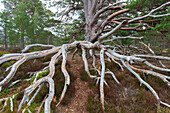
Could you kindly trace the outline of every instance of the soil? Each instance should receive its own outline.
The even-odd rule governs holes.
[[[88,98],[88,95],[93,92],[91,91],[93,90],[89,89],[88,82],[84,81],[83,82],[80,78],[81,74],[80,76],[80,71],[83,65],[83,63],[81,57],[78,56],[80,55],[75,55],[75,59],[77,60],[71,60],[71,56],[68,56],[68,63],[70,64],[70,68],[69,70],[73,73],[76,78],[74,85],[75,83],[75,95],[72,99],[71,104],[67,105],[62,105],[61,103],[58,107],[58,108],[60,112],[61,113],[88,113],[87,108],[88,100],[87,102]]]

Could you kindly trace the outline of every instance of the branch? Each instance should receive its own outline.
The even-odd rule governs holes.
[[[5,79],[0,82],[0,86],[7,84],[12,78],[15,74],[19,66],[25,62],[26,61],[31,59],[40,58],[46,56],[50,54],[56,53],[60,48],[61,47],[56,47],[49,50],[46,50],[38,52],[27,53],[17,54],[11,54],[2,56],[1,60],[2,62],[10,60],[12,60],[14,58],[20,59],[14,64],[13,64],[10,72],[6,77]],[[7,57],[7,60],[6,59]]]
[[[104,28],[105,26],[108,22],[110,20],[117,16],[126,12],[130,10],[128,9],[125,9],[118,11],[114,13],[109,16],[108,15],[108,19],[107,17],[103,23],[102,22],[101,28]]]
[[[111,10],[122,9],[123,6],[115,6],[111,5],[113,6],[107,6],[103,8],[96,12],[96,13],[93,18],[91,22],[91,26],[92,25],[96,22],[96,20],[100,15],[108,10]]]
[[[29,99],[30,94],[41,84],[45,82],[47,82],[49,85],[49,95],[47,99],[45,101],[45,105],[44,110],[45,108],[45,113],[49,113],[47,112],[50,111],[50,105],[54,95],[54,82],[51,77],[47,76],[45,77],[44,77],[40,79],[32,85],[25,89],[24,96],[21,102],[20,103],[19,107],[18,108],[18,112],[16,113],[19,113],[23,104],[24,104],[27,99]]]
[[[145,37],[137,37],[129,36],[123,37],[117,36],[119,37],[113,36],[113,38],[109,40],[105,40],[100,43],[102,43],[111,42],[118,39],[139,39],[140,40],[144,38]]]
[[[160,103],[168,107],[170,107],[170,105],[161,101],[159,97],[153,88],[140,77],[134,70],[143,72],[149,74],[151,74],[160,78],[166,83],[170,86],[170,77],[150,70],[140,69],[134,67],[130,65],[135,62],[139,62],[144,63],[154,69],[157,69],[163,71],[170,72],[170,69],[166,69],[155,66],[151,64],[145,59],[139,57],[154,58],[159,59],[170,60],[170,57],[143,55],[132,55],[134,56],[123,55],[121,54],[125,54],[123,49],[123,52],[120,52],[118,49],[122,47],[115,44],[115,46],[106,45],[102,45],[102,40],[99,44],[99,41],[94,43],[94,44],[88,41],[76,41],[70,44],[65,44],[59,47],[55,47],[51,49],[48,50],[35,52],[31,53],[13,54],[5,55],[1,57],[0,56],[0,61],[4,62],[6,58],[11,61],[11,58],[16,58],[14,59],[18,61],[17,62],[11,66],[11,70],[10,72],[4,80],[0,82],[2,86],[10,81],[11,79],[14,75],[18,67],[27,60],[34,59],[46,56],[52,54],[54,54],[49,62],[45,64],[49,65],[39,71],[35,72],[36,76],[41,72],[45,70],[49,70],[50,72],[47,76],[43,77],[38,80],[35,78],[32,85],[31,85],[24,90],[24,95],[22,99],[18,108],[18,113],[19,113],[22,108],[23,105],[27,106],[23,109],[23,113],[24,112],[26,111],[31,112],[27,107],[31,105],[35,98],[45,83],[48,83],[49,89],[49,94],[47,98],[45,97],[41,105],[40,110],[45,100],[44,108],[45,112],[46,113],[50,112],[50,107],[52,99],[53,99],[54,93],[55,88],[53,79],[52,79],[55,73],[55,64],[62,58],[61,70],[64,75],[65,79],[65,82],[63,90],[60,98],[59,101],[56,106],[58,106],[63,98],[70,82],[70,78],[69,74],[66,69],[67,55],[70,51],[76,48],[81,48],[82,50],[82,57],[84,64],[85,70],[90,77],[93,78],[97,79],[97,83],[98,83],[100,79],[100,98],[102,106],[103,112],[104,110],[104,85],[108,85],[104,78],[106,73],[107,74],[111,74],[116,83],[120,84],[113,72],[109,71],[111,70],[106,69],[105,64],[104,54],[108,56],[107,58],[111,58],[114,62],[118,64],[121,68],[123,71],[123,69],[122,65],[116,60],[121,60],[122,64],[132,73],[133,73],[140,82],[141,83],[145,85],[151,91],[158,101],[158,103]],[[100,77],[91,75],[89,69],[89,65],[86,56],[86,49],[90,49],[90,55],[93,56],[93,63],[92,65],[96,71],[97,71],[100,76]],[[96,48],[101,50],[100,51],[100,58],[101,70],[96,68],[95,65],[95,54],[91,50]],[[117,37],[114,39],[122,39],[126,38],[139,39],[143,37],[130,37],[126,36],[128,37]],[[4,99],[0,99],[0,102],[5,101],[3,108],[7,105],[7,102],[8,98],[2,98]],[[10,101],[11,107],[11,111],[13,111],[13,101],[11,96]],[[11,85],[17,82],[21,80],[14,81]],[[115,49],[113,50],[109,49],[111,48]],[[31,96],[31,99],[28,98]],[[26,104],[24,103],[29,102]]]
[[[105,52],[108,57],[112,59],[112,61],[119,65],[122,71],[124,71],[124,70],[120,63],[114,60],[115,59],[117,59],[117,58],[107,52]],[[118,59],[118,60],[119,60],[120,59]]]
[[[152,10],[147,14],[143,16],[139,17],[133,19],[128,21],[128,23],[130,23],[137,20],[140,20],[147,17],[154,17],[152,18],[158,17],[169,16],[170,14],[170,13],[166,14],[158,15],[153,15],[151,14],[163,7],[169,4],[170,4],[170,2],[167,2],[163,4],[157,8]]]
[[[150,48],[151,47],[147,45],[142,42],[138,42],[140,43],[149,49],[150,52],[154,55],[155,55],[155,52]],[[163,68],[167,68],[166,67],[159,59],[158,61],[161,65]]]
[[[0,86],[5,85],[12,79],[16,72],[19,66],[26,61],[28,57],[24,57],[18,61],[14,64],[13,63],[10,73],[4,78],[6,79],[4,79],[0,82]]]
[[[121,27],[120,30],[128,30],[141,31],[145,31],[148,29],[142,29],[144,28],[140,29],[137,29],[144,26],[151,28],[154,28],[146,23],[139,22],[142,24],[138,25],[137,25],[133,27],[128,26],[130,27]],[[115,21],[110,21],[108,24],[109,26],[114,27],[112,24],[109,23],[114,23],[119,25],[121,22]],[[103,32],[107,32],[111,30],[112,29],[104,29]]]
[[[122,22],[109,32],[105,34],[104,35],[99,37],[99,42],[100,42],[105,38],[109,36],[115,32],[127,23],[127,21],[124,21]]]
[[[61,21],[64,15],[68,15],[72,10],[77,10],[85,8],[82,6],[75,6],[77,7],[73,7],[71,8],[62,15],[61,19]]]

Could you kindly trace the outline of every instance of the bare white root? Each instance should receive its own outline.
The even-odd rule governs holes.
[[[100,58],[102,67],[101,73],[100,86],[100,97],[103,111],[105,109],[104,106],[104,81],[105,71],[105,67],[104,54],[104,48],[101,48],[100,54]]]
[[[27,51],[32,47],[40,46],[41,47],[53,47],[51,48],[56,47],[54,45],[50,45],[38,44],[31,44],[33,45],[29,45],[25,47],[22,51],[23,53]]]
[[[140,82],[140,83],[145,85],[152,93],[154,95],[158,102],[158,106],[160,102],[161,104],[164,103],[163,105],[167,106],[168,108],[170,105],[166,103],[161,101],[158,95],[154,89],[146,82],[133,70],[131,69],[127,63],[123,60],[121,60],[124,66],[132,73],[133,73]]]
[[[86,51],[84,47],[82,47],[82,58],[84,62],[85,70],[90,78],[95,78],[97,77],[90,74],[90,73],[88,64],[86,56]]]
[[[111,74],[113,78],[116,82],[117,84],[121,84],[120,83],[117,79],[113,72],[110,71],[106,71],[108,72],[105,72],[105,74]]]
[[[170,106],[168,103],[162,102],[155,90],[138,75],[135,71],[138,71],[153,75],[154,76],[158,77],[165,82],[169,86],[170,84],[169,79],[170,81],[170,77],[150,70],[143,69],[139,69],[132,66],[133,62],[139,62],[147,65],[152,69],[156,69],[161,71],[170,72],[170,69],[158,67],[150,63],[145,59],[143,58],[150,58],[162,60],[162,59],[166,60],[170,60],[170,58],[168,57],[159,56],[153,55],[154,56],[148,55],[134,55],[128,56],[119,51],[115,49],[109,49],[111,48],[115,48],[107,45],[106,46],[99,43],[93,43],[86,41],[75,41],[74,43],[62,45],[61,47],[52,47],[52,49],[36,52],[31,53],[11,54],[0,57],[0,62],[4,62],[12,60],[16,60],[16,63],[13,64],[9,73],[0,83],[0,87],[1,87],[10,82],[17,70],[20,65],[29,60],[39,58],[53,54],[52,59],[48,62],[45,63],[49,66],[47,66],[43,69],[36,72],[30,73],[30,75],[34,73],[35,79],[33,80],[33,84],[28,87],[24,90],[24,95],[20,104],[18,107],[18,113],[22,110],[22,113],[26,111],[31,112],[28,108],[34,100],[37,95],[45,84],[48,84],[49,91],[47,95],[42,102],[42,103],[38,111],[40,111],[44,103],[44,112],[47,113],[51,110],[50,105],[55,93],[54,83],[53,78],[55,74],[55,64],[59,62],[58,61],[62,60],[61,66],[61,70],[64,76],[65,80],[64,86],[59,100],[56,106],[60,104],[64,97],[69,85],[70,85],[70,78],[69,74],[66,69],[67,57],[68,54],[70,49],[75,49],[78,45],[82,50],[82,59],[84,63],[85,71],[86,71],[88,76],[93,79],[97,79],[96,84],[100,83],[99,87],[100,91],[100,98],[103,110],[105,109],[104,104],[105,100],[104,99],[104,88],[105,84],[108,88],[110,86],[109,85],[105,79],[105,75],[107,74],[111,75],[114,80],[117,84],[121,84],[116,77],[118,75],[116,75],[106,67],[104,57],[110,58],[113,62],[119,65],[122,71],[125,70],[123,66],[136,76],[136,78],[149,89],[158,101],[158,103],[159,103],[168,107]],[[100,63],[96,65],[96,58],[92,51],[91,53],[90,53],[93,58],[92,68],[90,69],[97,71],[97,72],[99,76],[95,75],[91,75],[89,68],[90,67],[88,61],[86,57],[86,49],[96,49],[96,48],[100,50],[99,59],[100,59]],[[13,111],[13,107],[15,103],[13,103],[13,101],[14,97],[8,97],[10,98],[6,98],[0,99],[0,102],[5,101],[2,111],[7,104],[7,100],[10,99],[11,111]],[[50,70],[48,75],[37,80],[38,75],[46,70]],[[28,81],[31,79],[26,79],[22,80],[17,80],[13,82],[10,83],[9,87],[11,87],[17,83],[23,81]],[[28,46],[25,50],[27,50],[31,47],[33,47],[33,44],[32,46]],[[26,107],[22,107],[25,103]],[[97,68],[98,66],[102,68]]]

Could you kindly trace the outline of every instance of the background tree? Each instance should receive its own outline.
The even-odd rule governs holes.
[[[8,47],[8,31],[9,31],[11,26],[10,25],[10,18],[7,16],[9,16],[9,12],[7,11],[5,11],[1,13],[1,18],[3,18],[1,21],[2,28],[2,32],[1,33],[3,38],[4,36],[3,40],[5,48],[6,50]]]
[[[5,11],[8,11],[8,15],[6,17],[1,17],[2,21],[3,21],[7,20],[6,18],[10,18],[8,20],[8,23],[10,22],[10,26],[7,28],[11,28],[5,33],[8,34],[9,44],[13,45],[18,44],[21,49],[23,49],[25,44],[36,43],[42,43],[42,40],[45,45],[47,36],[46,38],[44,35],[41,35],[45,33],[50,34],[43,29],[50,26],[55,26],[56,22],[57,21],[51,18],[54,15],[51,11],[46,9],[43,5],[41,1],[37,0],[33,1],[27,0],[20,0],[22,1],[14,0],[7,0],[3,1],[5,8],[4,12],[3,12],[5,15]],[[52,35],[51,33],[49,37],[54,37],[53,33]]]

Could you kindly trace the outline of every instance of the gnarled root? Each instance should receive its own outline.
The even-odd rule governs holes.
[[[20,65],[29,60],[44,57],[49,55],[54,54],[51,59],[50,62],[46,62],[47,66],[43,69],[39,71],[32,73],[35,75],[35,79],[33,80],[33,84],[26,88],[21,102],[18,108],[18,112],[22,111],[21,110],[30,112],[28,108],[34,100],[37,95],[43,86],[43,85],[47,83],[49,87],[49,91],[47,95],[41,105],[41,109],[44,102],[44,107],[45,113],[48,113],[50,110],[50,105],[55,93],[54,86],[53,76],[55,75],[55,64],[59,62],[58,61],[62,60],[61,69],[65,79],[65,84],[58,103],[56,106],[58,106],[63,99],[68,87],[70,83],[70,78],[69,74],[66,69],[67,57],[68,51],[71,49],[75,49],[78,45],[82,50],[82,57],[84,64],[85,70],[90,78],[95,79],[97,79],[97,83],[100,83],[100,98],[102,106],[103,112],[105,108],[104,105],[104,85],[109,86],[105,80],[105,74],[107,74],[111,75],[118,85],[120,83],[116,77],[116,75],[105,66],[105,57],[111,58],[113,62],[119,65],[123,72],[124,69],[123,66],[131,72],[140,82],[140,83],[145,85],[152,93],[158,101],[158,104],[161,104],[170,107],[170,105],[164,102],[162,102],[155,90],[134,71],[138,71],[153,75],[160,78],[161,79],[170,86],[170,77],[150,70],[143,69],[139,69],[131,65],[135,62],[138,62],[143,63],[149,66],[150,68],[162,71],[169,72],[170,72],[170,69],[155,66],[147,61],[147,60],[142,57],[145,57],[150,58],[170,60],[170,58],[169,57],[157,56],[154,54],[153,56],[149,55],[133,55],[129,56],[120,54],[121,53],[111,49],[109,49],[114,47],[112,47],[107,45],[103,45],[99,43],[97,44],[92,44],[91,42],[85,41],[76,41],[70,44],[66,44],[59,47],[49,46],[47,47],[52,47],[51,49],[47,50],[30,53],[14,54],[10,54],[0,57],[0,63],[6,62],[12,60],[17,60],[17,62],[15,63],[9,68],[10,70],[9,74],[0,82],[0,87],[2,87],[11,81],[17,70]],[[98,65],[97,63],[98,67],[100,64],[101,69],[97,69],[96,66],[96,58],[94,54],[91,54],[93,57],[92,69],[96,71],[97,71],[99,76],[95,75],[91,75],[90,71],[89,70],[90,65],[89,67],[88,61],[86,57],[86,49],[96,49],[94,48],[100,49],[100,61]],[[11,111],[13,111],[13,97],[8,97],[10,98],[6,98],[0,99],[0,102],[5,101],[3,108],[7,105],[7,100],[10,99],[11,107]],[[49,70],[49,74],[48,75],[37,80],[37,76],[42,72],[48,70]],[[11,83],[10,86],[12,86],[18,82],[23,81],[28,81],[31,79],[27,79],[23,80],[15,80],[17,81]],[[37,46],[45,46],[43,45],[30,45],[32,46],[27,46],[23,51],[27,51],[30,47]],[[27,101],[26,107],[22,109],[22,107]],[[29,99],[29,98],[34,91],[36,92],[33,94],[31,99]]]

